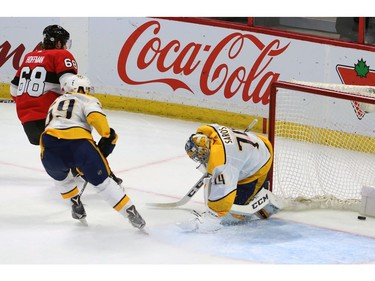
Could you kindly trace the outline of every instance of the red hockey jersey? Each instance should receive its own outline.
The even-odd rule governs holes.
[[[16,104],[17,115],[22,124],[26,122],[37,120],[41,120],[46,118],[49,107],[57,97],[63,94],[60,84],[61,82],[60,78],[67,73],[77,74],[78,68],[76,61],[72,54],[68,50],[60,49],[52,49],[48,50],[37,50],[26,54],[23,62],[11,83],[11,95]]]

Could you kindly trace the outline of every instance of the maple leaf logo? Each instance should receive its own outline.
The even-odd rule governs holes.
[[[373,86],[375,86],[375,70],[370,69],[370,68],[362,58],[358,62],[358,63],[353,66],[341,65],[337,65],[336,68],[338,74],[343,84],[350,85]],[[351,101],[353,107],[357,117],[360,121],[364,117],[366,113],[361,110],[360,103],[356,101]]]
[[[358,76],[362,78],[366,78],[366,77],[369,72],[370,67],[366,65],[366,61],[364,61],[361,57],[361,61],[360,59],[357,64],[354,65],[354,68]]]

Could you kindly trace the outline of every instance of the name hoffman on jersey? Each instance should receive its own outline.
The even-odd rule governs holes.
[[[42,63],[45,57],[46,56],[31,56],[26,59],[26,63]]]
[[[219,128],[219,132],[222,139],[224,140],[225,144],[233,144],[233,141],[230,134],[229,135],[229,131],[227,127],[222,126],[222,127]]]

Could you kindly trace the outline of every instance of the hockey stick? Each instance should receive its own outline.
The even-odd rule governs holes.
[[[258,120],[259,119],[254,119],[244,131],[244,132],[248,132],[257,124]]]
[[[178,201],[169,203],[147,203],[146,205],[153,207],[164,208],[172,208],[181,206],[187,203],[196,193],[204,184],[204,179],[210,176],[206,175],[208,174],[204,174],[198,181],[188,192],[187,194]],[[254,119],[244,131],[244,132],[248,132],[249,131],[255,126],[258,121],[258,119]]]
[[[14,103],[16,102],[12,99],[0,99],[0,103]]]
[[[88,183],[88,181],[85,181],[83,186],[78,195],[80,197],[81,197]]]
[[[122,179],[117,177],[117,175],[116,177],[112,171],[111,174],[108,176],[111,178],[119,185],[121,185],[123,181]],[[78,195],[81,196],[82,196],[83,193],[88,183],[88,181],[85,181],[84,185],[83,186]]]
[[[111,177],[120,187],[123,181],[122,179],[117,177],[111,172],[112,173],[108,176]],[[88,182],[86,179],[82,188],[78,194],[78,197],[81,198],[83,193],[85,190],[88,184]],[[80,218],[82,219],[78,219],[83,225],[88,226],[88,224],[86,218]],[[75,176],[77,177],[80,175],[78,174]]]
[[[233,204],[230,213],[241,215],[247,215],[245,216],[251,215],[256,213],[262,209],[270,203],[274,206],[280,209],[280,204],[275,202],[275,197],[269,190],[262,189],[253,199],[249,204],[245,205],[241,205]],[[165,208],[173,208],[181,206],[187,203],[191,198],[199,189],[204,184],[203,180],[205,177],[204,175],[189,191],[183,198],[178,201],[169,203],[147,203],[145,204],[152,207]]]
[[[181,206],[187,203],[196,193],[204,184],[204,179],[210,177],[206,174],[202,176],[188,192],[187,194],[178,201],[169,203],[147,203],[145,204],[152,207],[167,208],[172,208]]]

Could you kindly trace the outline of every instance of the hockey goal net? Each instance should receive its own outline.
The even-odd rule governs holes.
[[[284,200],[284,209],[294,210],[310,208],[321,208],[358,210],[361,198],[361,190],[363,186],[375,186],[375,113],[366,113],[364,109],[370,110],[375,104],[375,88],[368,86],[355,86],[338,84],[316,83],[295,81],[291,82],[275,82],[271,88],[269,122],[269,138],[274,147],[274,160],[271,178],[271,185],[273,193]]]

